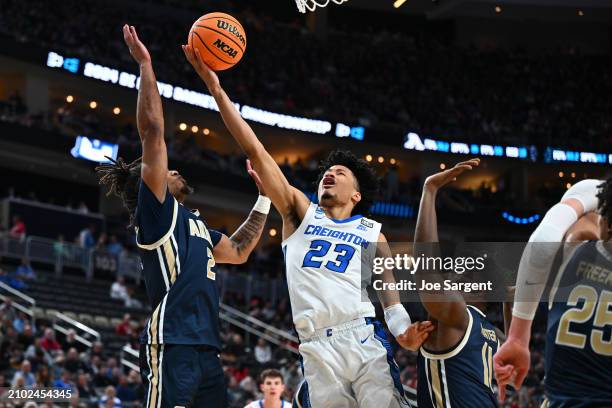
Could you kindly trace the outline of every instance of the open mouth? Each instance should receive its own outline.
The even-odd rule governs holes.
[[[333,177],[324,177],[323,182],[322,184],[323,188],[329,188],[334,186],[335,185],[335,181]]]

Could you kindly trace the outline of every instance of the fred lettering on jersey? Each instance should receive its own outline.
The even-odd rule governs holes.
[[[137,243],[143,266],[143,274],[149,300],[154,310],[141,336],[141,342],[145,344],[188,344],[209,345],[220,349],[218,314],[219,297],[216,281],[216,266],[213,254],[213,248],[221,238],[221,233],[207,228],[206,224],[197,211],[190,211],[181,204],[167,191],[163,204],[158,200],[145,183],[141,181],[136,214],[136,225]]]
[[[554,408],[577,407],[612,407],[612,390],[609,385],[612,374],[612,255],[609,244],[599,241],[582,243],[560,269],[550,293],[546,343],[545,362],[546,373],[545,386],[549,407]]]
[[[311,203],[298,229],[282,243],[285,260],[288,285],[295,327],[301,338],[309,337],[314,330],[332,326],[362,317],[371,317],[375,314],[373,305],[369,302],[362,302],[362,262],[366,255],[374,251],[380,234],[381,225],[377,222],[358,215],[342,220],[329,219],[317,204]]]
[[[418,379],[417,396],[419,408],[449,408],[498,407],[497,400],[493,392],[493,357],[499,346],[499,341],[495,328],[481,311],[472,306],[467,306],[469,322],[464,336],[457,345],[448,351],[438,352],[429,351],[421,347],[417,360]]]

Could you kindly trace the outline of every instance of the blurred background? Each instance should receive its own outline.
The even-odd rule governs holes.
[[[45,386],[67,387],[79,393],[70,406],[97,406],[117,396],[125,407],[142,405],[144,391],[138,374],[137,337],[149,313],[132,231],[126,230],[127,218],[118,200],[105,197],[92,169],[105,155],[133,160],[141,154],[135,123],[137,69],[122,40],[121,25],[133,24],[151,52],[163,100],[170,167],[178,169],[197,190],[186,205],[199,209],[211,227],[230,233],[243,221],[258,193],[245,170],[245,158],[227,132],[203,86],[180,51],[193,20],[210,11],[232,13],[246,29],[248,45],[242,62],[220,75],[222,84],[292,183],[313,198],[318,163],[332,148],[346,148],[371,162],[381,177],[381,192],[371,210],[390,241],[411,241],[423,178],[470,156],[482,157],[482,166],[439,194],[440,237],[458,241],[525,241],[549,207],[577,180],[609,176],[612,157],[611,3],[603,0],[378,0],[354,0],[301,15],[292,0],[257,2],[216,0],[154,0],[93,1],[0,0],[0,386],[14,385],[26,388]],[[233,406],[240,407],[258,395],[257,374],[267,366],[283,370],[289,399],[301,377],[280,248],[280,217],[273,210],[260,244],[246,265],[221,268],[218,279],[222,301],[223,357]],[[533,368],[524,388],[509,398],[507,407],[538,407],[543,398],[543,322],[538,319],[532,345]],[[396,357],[407,390],[416,387],[415,354],[398,350]],[[493,307],[488,316],[503,328],[500,307]],[[419,304],[409,304],[413,320],[424,317]]]

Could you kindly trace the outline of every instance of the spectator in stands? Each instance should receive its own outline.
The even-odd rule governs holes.
[[[26,235],[26,226],[24,222],[19,215],[14,215],[12,219],[12,226],[9,232],[10,237],[15,239],[24,240]]]
[[[4,269],[0,268],[0,282],[2,282],[10,286],[15,289],[22,291],[27,289],[29,287],[24,282],[18,279],[16,279],[10,276]]]
[[[36,338],[33,343],[29,346],[27,348],[23,357],[27,359],[32,363],[34,369],[37,370],[42,365],[47,365],[51,366],[54,362],[53,359],[49,353],[41,347],[41,343],[42,339]]]
[[[41,347],[45,350],[52,354],[57,351],[61,350],[60,344],[56,340],[54,331],[50,328],[45,329],[44,336],[41,342]]]
[[[133,333],[133,328],[131,322],[131,317],[129,313],[125,313],[123,317],[123,320],[116,326],[115,330],[117,334],[125,336],[129,336]]]
[[[106,233],[102,232],[99,237],[97,241],[96,248],[98,250],[102,250],[100,251],[106,250],[107,246],[107,241],[108,241]]]
[[[77,211],[84,214],[88,214],[89,213],[89,209],[86,204],[82,201],[78,204]]]
[[[28,316],[22,313],[23,317],[22,318],[26,320],[21,331],[18,336],[18,343],[23,346],[24,349],[27,349],[30,345],[34,344],[35,339],[32,325],[28,322],[30,321]]]
[[[125,280],[123,276],[117,276],[116,281],[111,285],[110,294],[111,299],[117,299],[125,301],[128,297],[127,288],[125,284]]]
[[[138,396],[135,389],[131,387],[126,376],[122,375],[119,378],[119,382],[116,391],[117,398],[118,398],[124,403],[129,403],[138,400]]]
[[[64,363],[64,368],[69,374],[73,375],[80,371],[85,371],[86,367],[84,363],[80,360],[79,355],[77,349],[73,347],[68,350]]]
[[[64,258],[70,258],[70,252],[66,246],[66,243],[63,235],[61,233],[57,238],[53,245],[53,249],[56,256]]]
[[[52,387],[53,383],[51,374],[48,366],[43,364],[44,365],[40,365],[36,371],[36,388],[46,387],[44,388]]]
[[[113,234],[113,235],[110,236],[109,242],[106,249],[111,254],[118,255],[122,252],[123,248],[122,244],[119,242],[117,236]]]
[[[105,390],[104,395],[100,398],[99,405],[100,408],[121,408],[122,404],[120,399],[116,397],[116,389],[112,386],[108,386]]]
[[[70,374],[67,370],[63,370],[61,373],[61,377],[53,382],[53,387],[63,389],[75,391],[75,387],[70,378]]]
[[[60,341],[60,343],[62,350],[68,350],[74,347],[78,352],[82,352],[86,349],[85,345],[78,341],[76,337],[76,331],[73,329],[68,329],[64,337]]]
[[[16,270],[16,274],[17,278],[23,279],[26,280],[34,280],[36,277],[36,275],[32,267],[31,267],[29,259],[25,257],[21,258],[21,263]]]
[[[127,296],[124,301],[124,303],[125,307],[141,309],[143,306],[141,302],[133,296],[135,292],[134,289],[128,286],[127,291]]]
[[[91,383],[89,376],[87,373],[82,372],[78,374],[77,387],[79,398],[84,399],[91,402],[97,400],[98,396],[94,388]]]
[[[245,348],[241,334],[235,333],[229,339],[225,348],[222,353],[223,357],[222,358],[230,362],[234,362],[242,358],[245,352]]]
[[[12,385],[13,387],[17,386],[19,377],[23,379],[25,387],[28,388],[32,388],[36,383],[36,379],[31,370],[31,364],[28,360],[24,360],[21,364],[20,370],[16,371],[13,378]]]
[[[255,359],[258,363],[263,364],[269,363],[272,357],[272,352],[270,347],[263,338],[260,337],[254,350]]]
[[[94,225],[92,224],[82,230],[79,235],[79,247],[87,249],[95,247],[96,241],[94,235],[96,230]]]
[[[91,359],[93,360],[94,357],[98,357],[100,359],[105,359],[105,354],[103,348],[103,343],[99,341],[95,341],[89,353]]]
[[[21,312],[18,312],[16,317],[13,321],[13,327],[18,334],[20,334],[23,332],[25,324],[29,320],[28,317],[25,313],[20,311]]]

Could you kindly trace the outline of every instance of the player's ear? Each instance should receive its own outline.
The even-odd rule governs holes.
[[[356,205],[361,201],[362,197],[360,192],[359,191],[355,191],[352,196],[352,200],[354,203],[354,205]]]

